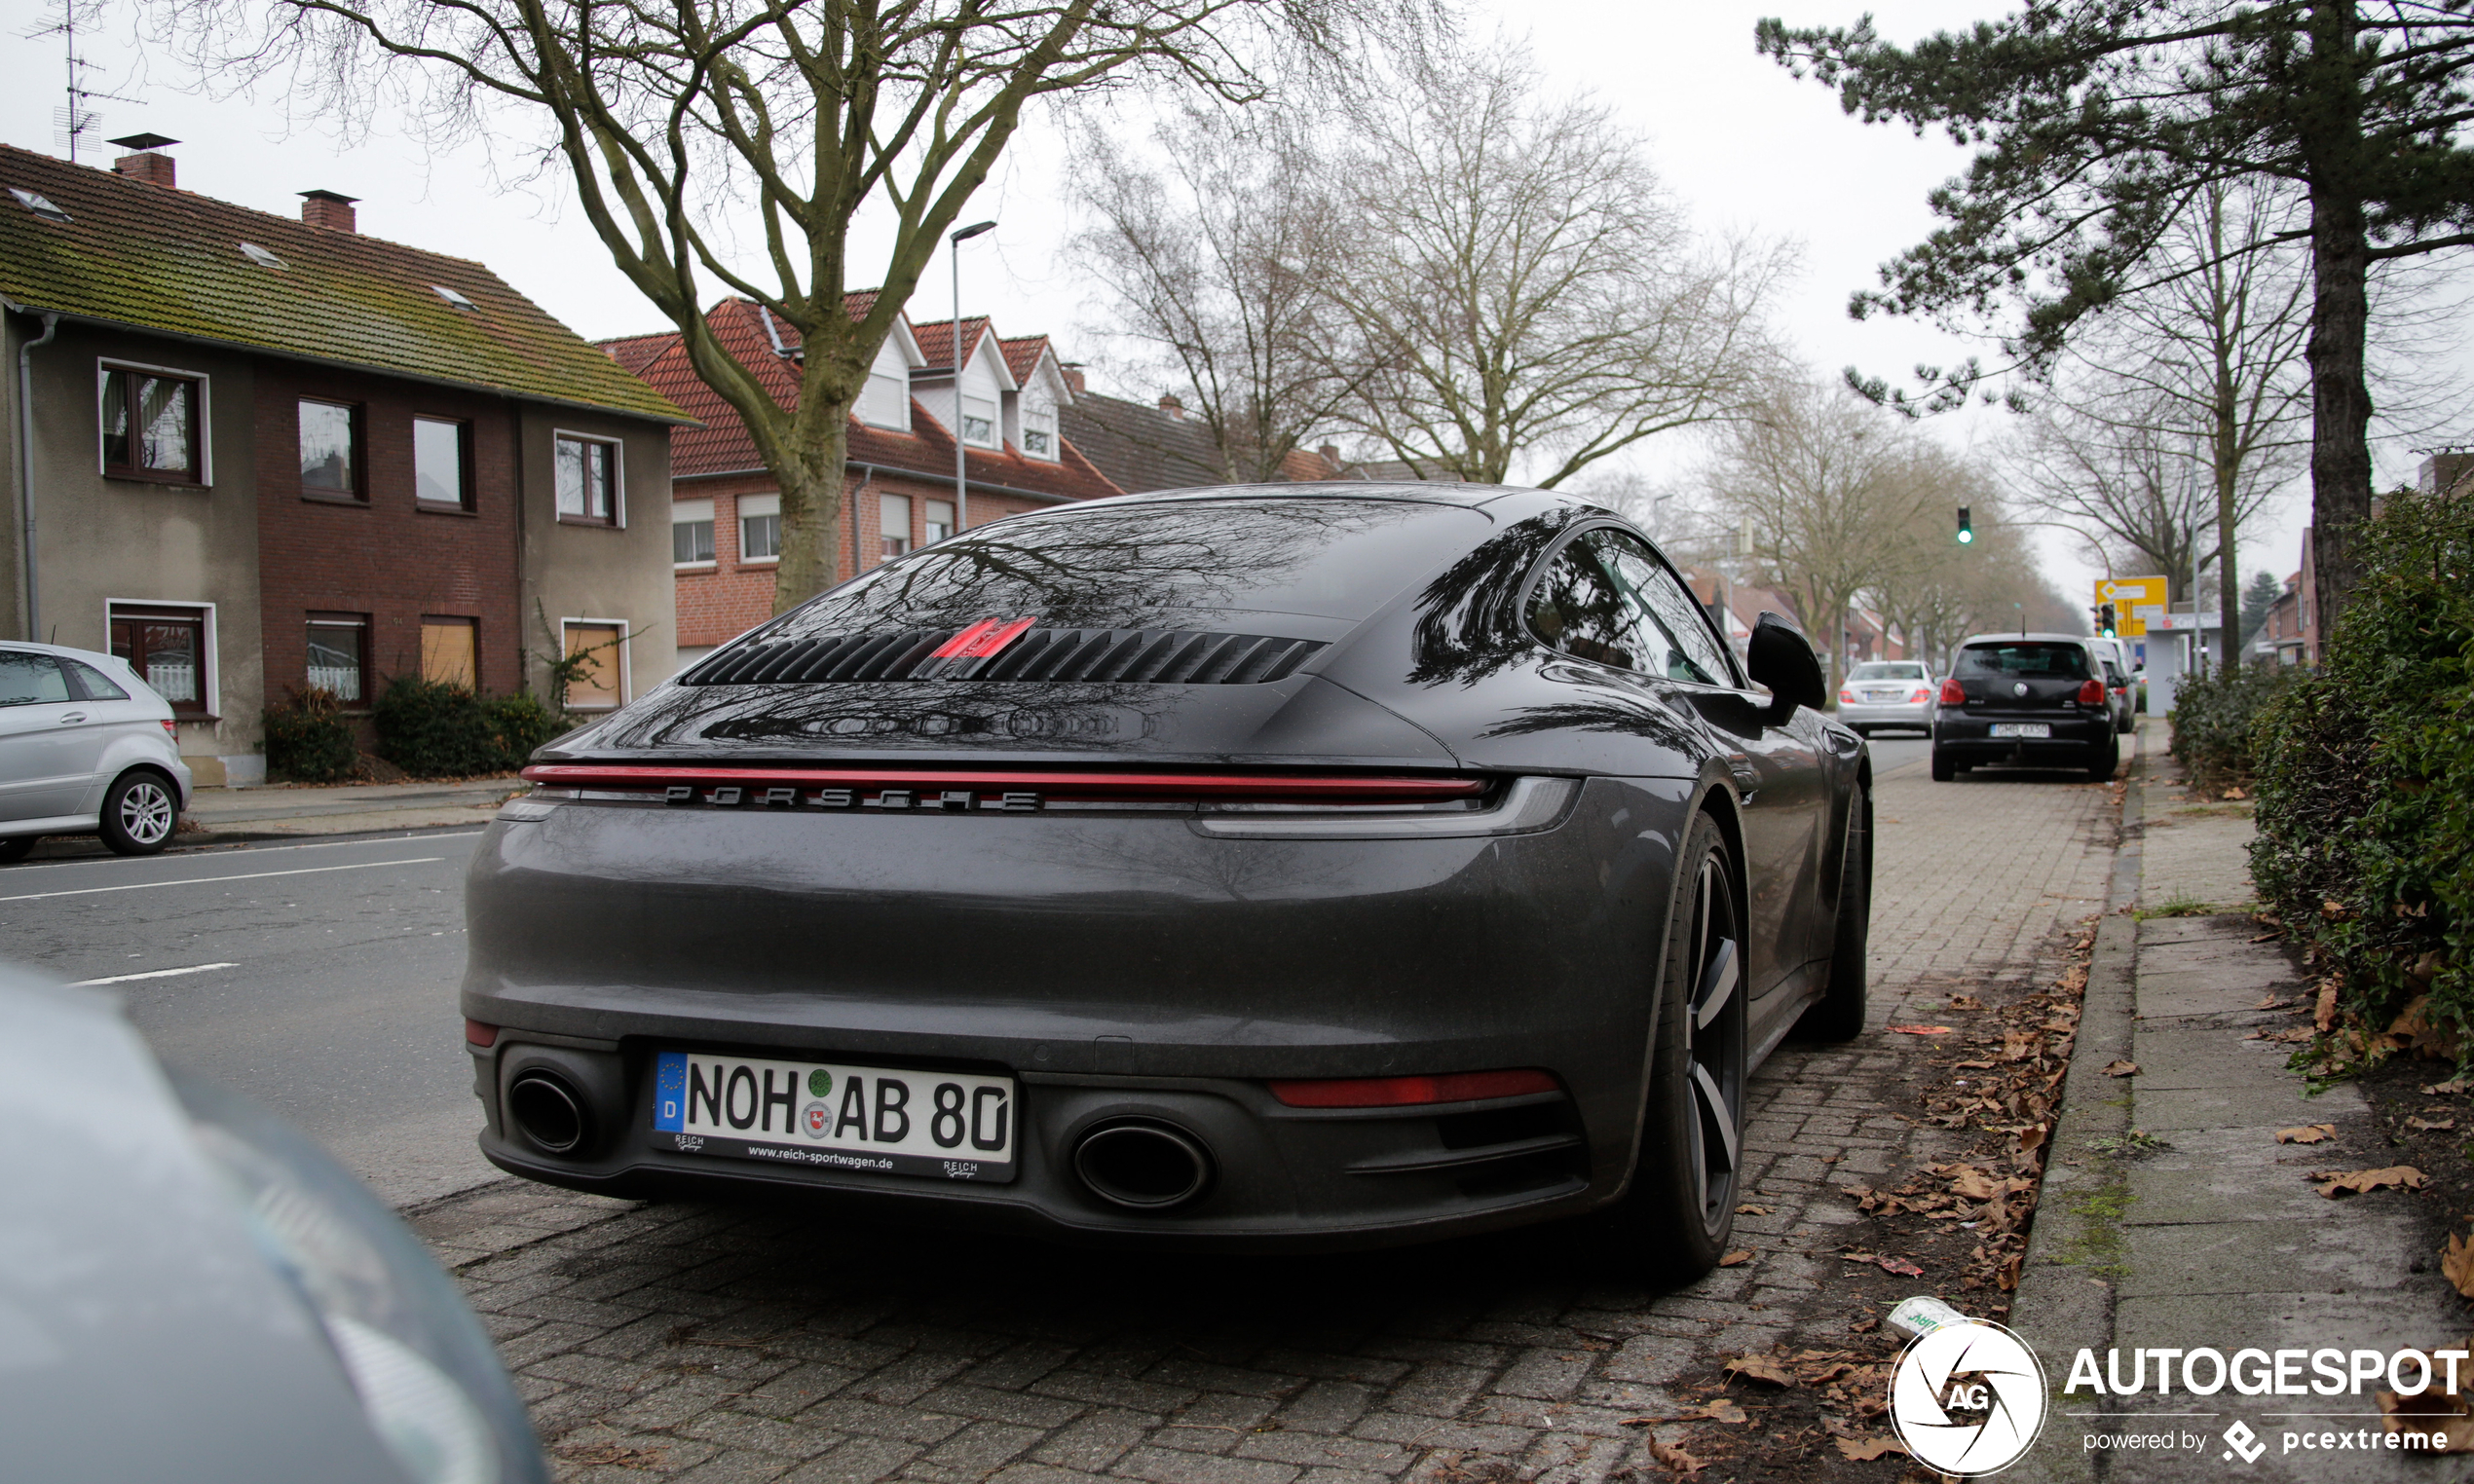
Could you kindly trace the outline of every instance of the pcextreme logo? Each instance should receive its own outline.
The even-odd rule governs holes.
[[[1893,1377],[1889,1412],[1896,1435],[1917,1461],[1945,1474],[1991,1474],[2018,1461],[2036,1441],[2045,1417],[2045,1386],[2041,1364],[2027,1345],[2004,1325],[1971,1318],[1931,1328],[1913,1341],[1901,1354]]]

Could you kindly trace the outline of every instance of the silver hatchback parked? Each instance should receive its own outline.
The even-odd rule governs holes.
[[[45,835],[95,834],[115,853],[137,855],[163,850],[191,793],[191,773],[178,756],[172,708],[122,660],[109,654],[13,641],[0,646],[0,864],[21,860]]]
[[[1875,727],[1901,727],[1930,732],[1935,696],[1935,683],[1927,665],[1919,661],[1873,661],[1855,664],[1838,692],[1837,720],[1851,728],[1867,736]]]

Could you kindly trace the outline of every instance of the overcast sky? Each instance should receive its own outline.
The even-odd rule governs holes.
[[[1546,6],[1491,0],[1469,11],[1469,35],[1524,37],[1550,78],[1599,94],[1646,136],[1658,170],[1705,227],[1745,229],[1798,242],[1804,266],[1778,317],[1808,363],[1827,376],[1850,364],[1890,377],[1990,350],[1906,321],[1851,322],[1844,310],[1850,291],[1873,283],[1879,264],[1930,230],[1925,194],[1963,167],[1965,155],[1945,140],[1848,119],[1830,92],[1755,56],[1749,40],[1756,14],[1782,14],[1791,23],[1851,23],[1866,7],[1858,0],[1802,0],[1747,6],[1658,0],[1560,0]],[[134,100],[100,102],[104,136],[152,131],[174,137],[181,187],[281,214],[297,215],[299,191],[319,187],[356,196],[362,233],[479,260],[588,338],[658,328],[660,320],[609,263],[598,241],[553,184],[529,188],[495,177],[478,146],[437,159],[382,120],[369,142],[347,151],[330,132],[287,124],[278,98],[215,101],[179,90],[179,68],[133,47],[130,0],[105,0],[100,27],[82,41],[90,87]],[[1028,128],[971,211],[1002,225],[963,249],[965,306],[993,315],[1004,334],[1052,333],[1068,360],[1093,353],[1093,309],[1056,250],[1073,225],[1060,199],[1066,152],[1053,121]],[[17,84],[0,102],[0,138],[53,154],[64,69],[60,38],[17,36],[0,42]],[[2007,6],[1971,0],[1878,0],[1871,6],[1883,34],[1901,40],[2003,12]],[[2299,489],[2286,497],[2244,566],[2292,571],[2308,498]],[[1934,422],[1934,433],[1960,445],[2001,437],[2009,415],[1982,409]],[[911,308],[916,319],[951,313],[946,264],[941,256]],[[1690,439],[1676,435],[1637,461],[1653,476],[1670,475],[1691,461]],[[2082,591],[2094,573],[2048,538],[2051,572],[2070,591]],[[851,274],[854,287],[872,282],[882,241],[863,232]],[[2383,452],[2382,480],[2411,475],[2402,450]],[[1150,397],[1161,388],[1107,386],[1121,394]]]

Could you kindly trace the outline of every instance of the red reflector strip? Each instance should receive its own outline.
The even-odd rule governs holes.
[[[939,659],[956,657],[998,626],[998,620],[993,618],[981,620],[961,630],[933,651],[929,657]]]
[[[465,1022],[465,1031],[468,1042],[473,1046],[485,1048],[494,1046],[500,1028],[468,1018]]]
[[[1536,1068],[1481,1072],[1368,1079],[1275,1081],[1268,1084],[1273,1094],[1284,1106],[1314,1108],[1353,1108],[1421,1105],[1489,1099],[1557,1092],[1559,1087],[1552,1075]]]
[[[566,787],[661,789],[678,784],[855,787],[967,788],[1032,791],[1063,798],[1157,797],[1385,802],[1440,801],[1475,798],[1484,791],[1482,780],[1453,777],[1308,777],[1202,773],[1088,773],[1019,770],[895,770],[880,768],[716,768],[544,763],[523,768],[522,778],[537,784]]]

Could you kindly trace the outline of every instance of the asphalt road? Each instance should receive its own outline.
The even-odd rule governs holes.
[[[141,859],[110,858],[0,868],[0,939],[9,959],[69,982],[104,982],[162,1057],[253,1097],[322,1142],[386,1199],[401,1206],[496,1177],[472,1146],[480,1123],[454,998],[463,964],[462,874],[477,830],[323,843],[212,847]]]

